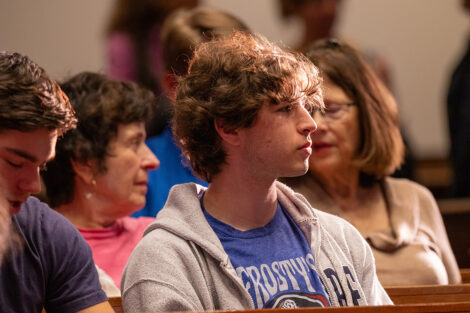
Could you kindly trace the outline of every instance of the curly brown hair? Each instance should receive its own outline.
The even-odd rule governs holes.
[[[188,75],[181,79],[177,94],[173,124],[173,132],[182,149],[188,156],[194,172],[208,182],[218,173],[226,159],[226,154],[214,125],[215,119],[223,121],[225,129],[232,130],[251,127],[261,107],[267,104],[276,105],[284,102],[293,103],[303,99],[309,109],[322,108],[323,104],[318,70],[306,57],[298,53],[283,50],[260,35],[252,35],[236,31],[231,36],[209,41],[198,46],[190,63]]]
[[[12,53],[4,51],[0,51],[0,130],[11,129],[22,131],[31,131],[42,128],[46,128],[52,130],[58,130],[59,135],[74,127],[76,123],[74,112],[67,97],[56,82],[48,76],[44,69],[27,57],[17,53]]]

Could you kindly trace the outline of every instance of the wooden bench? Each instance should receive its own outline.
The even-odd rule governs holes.
[[[414,161],[413,176],[413,180],[427,187],[433,194],[436,199],[447,198],[451,196],[451,186],[453,178],[453,171],[450,163],[447,158],[419,158]]]
[[[290,309],[268,309],[254,310],[232,311],[223,311],[203,312],[206,313],[232,313],[236,312],[245,313],[322,313],[320,312],[329,313],[337,313],[341,312],[352,313],[439,313],[451,313],[470,312],[470,302],[461,302],[459,303],[440,303],[418,304],[408,304],[389,306],[368,306],[346,307],[324,308],[312,308]],[[120,313],[123,312],[122,307],[118,307],[112,306],[116,313]]]
[[[396,293],[392,297],[404,302],[400,303],[397,303],[393,306],[373,306],[351,307],[329,308],[324,309],[314,308],[305,308],[292,310],[290,309],[271,309],[238,311],[238,312],[249,313],[307,313],[311,312],[314,313],[318,312],[332,313],[336,312],[367,313],[379,312],[384,313],[396,313],[401,312],[405,313],[432,312],[470,312],[470,299],[467,295],[467,301],[461,301],[453,302],[449,300],[455,300],[458,298],[454,297],[445,299],[439,298],[444,301],[436,301],[439,300],[429,296],[426,292],[422,292],[422,297],[406,297],[401,293],[406,289],[411,290],[407,287],[394,287],[391,290]],[[121,298],[119,297],[112,297],[108,300],[116,313],[123,313]],[[233,313],[233,311],[218,311],[213,313]],[[424,303],[413,303],[412,300],[421,301]],[[398,291],[397,288],[404,288]],[[429,301],[427,304],[423,301]]]
[[[222,311],[204,312],[207,313],[232,313],[236,312],[243,313],[323,313],[345,313],[412,313],[445,313],[470,312],[470,302],[462,302],[460,303],[440,303],[424,304],[406,305],[384,306],[367,306],[345,307],[323,308],[311,308],[289,309],[268,309],[254,310],[232,311]]]
[[[108,300],[110,304],[116,313],[123,313],[121,297],[109,297],[109,300]]]
[[[455,302],[465,302],[470,301],[470,284],[456,284],[452,285],[434,285],[412,286],[403,286],[389,287],[385,288],[390,297],[395,304],[413,304],[432,303]]]
[[[463,268],[459,270],[462,278],[462,283],[470,284],[470,268]]]
[[[461,268],[470,268],[470,244],[468,232],[468,225],[470,225],[470,198],[458,198],[454,199],[441,199],[437,201],[446,229],[452,249],[457,260],[458,266]]]

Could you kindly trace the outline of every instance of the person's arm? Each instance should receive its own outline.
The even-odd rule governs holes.
[[[350,258],[351,263],[357,276],[357,284],[359,284],[364,294],[366,305],[392,305],[393,303],[379,280],[377,275],[374,256],[371,247],[357,229],[350,223],[340,217],[334,216],[337,220],[332,223],[336,225],[337,229],[341,229],[339,238],[344,250]]]
[[[79,313],[115,313],[115,312],[109,303],[109,302],[106,301],[92,306],[83,310],[76,312]]]
[[[363,274],[357,279],[359,279],[367,301],[367,305],[393,305],[392,301],[383,287],[378,278],[376,271],[375,261],[371,247],[358,231],[356,229],[350,230],[350,234],[346,237],[353,242],[361,242],[361,246],[354,244],[356,248],[353,252],[354,265],[359,267],[358,270]]]
[[[392,305],[393,303],[385,290],[380,282],[376,273],[375,262],[370,248],[364,239],[364,243],[367,244],[366,251],[367,249],[365,263],[369,265],[365,267],[363,274],[361,283],[369,305]]]
[[[200,265],[197,260],[187,241],[172,235],[162,230],[154,230],[143,237],[132,253],[123,272],[121,283],[122,304],[125,312],[156,312],[179,311],[201,311],[214,309],[209,291],[206,284]]]
[[[170,312],[177,311],[181,312],[186,311],[204,311],[202,304],[191,301],[191,297],[187,297],[187,282],[181,280],[181,290],[175,286],[160,281],[148,280],[146,281],[142,281],[123,291],[122,296],[123,309],[127,312]]]
[[[421,193],[421,215],[423,227],[430,227],[429,233],[432,235],[432,239],[439,249],[438,253],[439,253],[447,272],[449,283],[454,284],[461,282],[461,277],[458,265],[451,247],[440,211],[436,201],[430,191],[423,187]]]

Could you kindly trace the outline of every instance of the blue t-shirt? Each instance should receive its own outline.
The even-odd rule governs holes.
[[[194,182],[204,186],[209,184],[194,175],[189,165],[184,164],[185,160],[180,149],[175,142],[170,128],[168,126],[161,135],[150,138],[146,142],[151,151],[156,155],[160,162],[160,168],[149,172],[148,179],[148,191],[146,197],[146,204],[144,208],[131,215],[135,217],[146,216],[155,217],[165,204],[170,190],[174,185],[183,183]]]
[[[76,312],[108,300],[101,287],[90,248],[76,228],[62,216],[34,197],[29,197],[17,214],[12,217],[12,226],[17,232],[23,241],[22,250],[15,245],[10,250],[1,266],[0,275],[0,311],[4,313],[13,312],[40,312],[44,306],[48,313],[59,313]]]
[[[329,306],[329,302],[321,282],[315,268],[315,262],[310,248],[302,232],[282,206],[279,203],[274,217],[266,226],[246,231],[240,231],[216,219],[203,209],[208,222],[218,236],[238,275],[242,280],[245,288],[252,298],[256,308],[284,308],[307,307],[324,307]]]

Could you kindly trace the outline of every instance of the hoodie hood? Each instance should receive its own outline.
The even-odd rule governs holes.
[[[201,192],[205,191],[207,188],[194,183],[185,183],[187,184],[176,185],[171,188],[168,199],[163,209],[159,212],[155,221],[146,228],[144,236],[157,229],[163,229],[185,240],[191,241],[205,250],[213,257],[222,262],[227,262],[227,256],[219,239],[208,223],[203,214],[201,214],[202,209],[197,195]],[[317,224],[318,217],[307,201],[303,196],[296,194],[289,188],[280,182],[276,182],[276,187],[278,199],[294,220],[301,228],[310,243],[312,237],[309,228],[311,223]],[[199,227],[204,224],[207,227]]]

